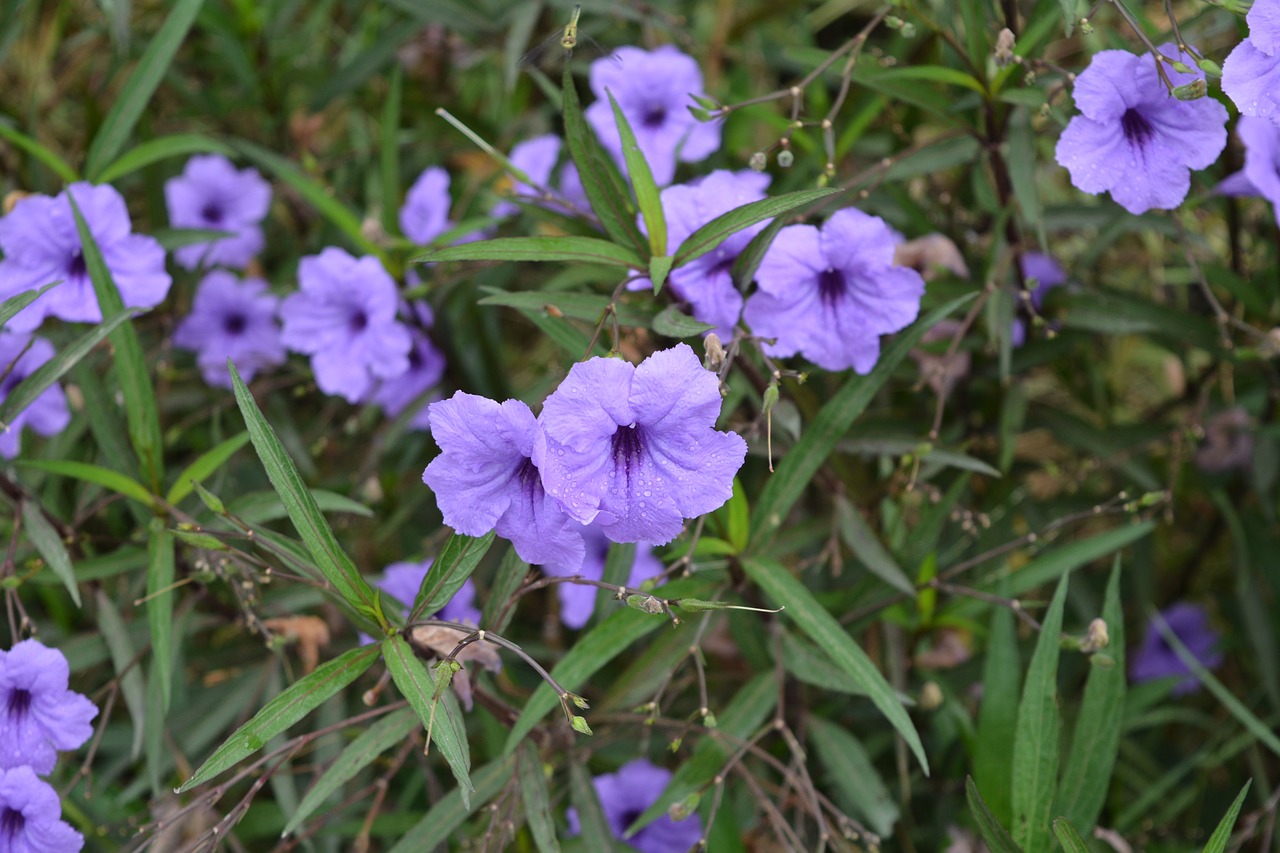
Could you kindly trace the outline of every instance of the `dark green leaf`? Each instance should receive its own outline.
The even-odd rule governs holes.
[[[1058,817],[1052,823],[1052,830],[1066,853],[1091,853],[1090,849],[1070,822],[1066,818]]]
[[[426,850],[434,850],[439,845],[452,839],[469,815],[471,809],[463,805],[462,788],[449,792],[436,802],[423,818],[401,837],[388,853],[419,853]],[[490,762],[471,775],[475,786],[474,801],[477,808],[491,801],[509,784],[513,784],[514,756],[507,755]]]
[[[157,508],[157,500],[147,489],[136,481],[116,471],[93,464],[66,460],[20,460],[16,463],[21,467],[34,469],[99,485],[138,502],[149,508]]]
[[[975,783],[988,793],[986,804],[999,822],[1006,824],[1012,823],[1012,760],[1013,740],[1009,735],[1016,727],[1021,670],[1013,612],[1005,607],[994,607],[984,663],[982,701],[978,719],[977,739],[973,750]]]
[[[434,249],[414,258],[416,262],[477,261],[533,262],[554,261],[600,264],[628,269],[644,267],[644,262],[631,250],[607,241],[588,237],[562,236],[558,237],[541,236],[491,239]]]
[[[133,736],[130,757],[136,760],[141,750],[147,721],[146,708],[146,693],[141,666],[137,664],[135,647],[128,630],[115,604],[102,588],[98,587],[94,593],[97,623],[109,652],[115,673],[119,679],[121,691],[132,722]]]
[[[993,853],[1022,853],[1021,849],[1013,840],[1007,831],[989,810],[972,778],[966,776],[966,797],[970,812],[978,825],[980,833]]]
[[[194,487],[192,483],[201,482],[222,467],[230,457],[251,440],[248,432],[244,432],[223,441],[202,454],[177,476],[166,497],[166,502],[175,506],[191,493]]]
[[[1148,535],[1156,527],[1154,522],[1147,521],[1126,524],[1084,540],[1071,542],[1036,558],[1008,576],[1007,596],[1016,597],[1038,586],[1051,582],[1093,561],[1109,555]]]
[[[916,594],[915,587],[899,566],[857,509],[842,494],[836,497],[836,512],[841,538],[859,561],[878,577],[892,587],[914,598]]]
[[[882,837],[890,835],[900,815],[900,808],[880,777],[862,743],[843,728],[816,714],[808,717],[811,752],[827,770],[828,777],[849,804],[854,814],[867,823],[872,830]]]
[[[617,853],[620,846],[604,814],[591,777],[584,763],[572,762],[569,767],[570,777],[570,796],[579,818],[582,838],[588,849],[600,853]]]
[[[620,138],[622,152],[639,210],[645,222],[651,256],[667,256],[667,228],[659,191],[653,177],[652,172],[642,152],[626,117],[611,93],[606,90]],[[655,280],[655,293],[660,287],[660,283]]]
[[[50,289],[62,283],[61,281],[55,281],[34,290],[24,291],[6,299],[0,304],[0,326],[4,325],[21,311]],[[4,369],[7,365],[0,365],[0,370]]]
[[[765,220],[786,214],[841,191],[835,188],[797,191],[748,203],[719,216],[699,228],[683,241],[674,254],[676,268],[681,267],[714,250],[730,236]]]
[[[100,183],[109,183],[149,165],[166,159],[202,153],[215,153],[230,157],[235,154],[230,147],[216,138],[196,133],[184,133],[166,136],[140,143],[123,154],[112,163],[104,168],[96,180]]]
[[[666,281],[673,264],[674,258],[668,255],[655,255],[649,258],[649,277],[655,294],[659,292]]]
[[[77,181],[79,177],[75,170],[59,155],[33,138],[24,134],[11,126],[4,120],[0,120],[0,138],[5,140],[34,157],[65,182],[70,183]]]
[[[679,339],[700,336],[717,328],[712,324],[704,323],[689,316],[678,307],[670,304],[653,318],[652,327],[655,332],[664,336]]]
[[[481,537],[471,537],[456,533],[452,533],[433,562],[423,581],[410,616],[411,621],[420,615],[435,613],[445,606],[471,575],[494,541],[495,533],[491,531]]]
[[[22,500],[21,505],[23,530],[50,570],[65,586],[77,608],[82,606],[76,576],[66,547],[57,531],[42,513],[39,504],[29,500]]]
[[[633,327],[645,327],[654,321],[650,302],[635,305],[613,300],[607,296],[595,294],[553,291],[499,291],[488,288],[480,288],[487,294],[478,304],[511,307],[526,312],[537,312],[545,315],[547,311],[554,310],[566,317],[594,322],[601,320],[611,304],[620,324]]]
[[[531,742],[525,741],[517,752],[517,774],[525,815],[539,853],[559,853],[560,849],[552,811],[546,776],[537,750]]]
[[[166,528],[162,517],[152,517],[148,534],[148,563],[146,604],[154,664],[152,668],[153,677],[158,677],[163,706],[167,710],[171,694],[173,651],[172,645],[173,625],[174,544],[171,532]]]
[[[1219,824],[1203,849],[1203,853],[1225,853],[1231,833],[1251,784],[1252,780],[1248,780]]]

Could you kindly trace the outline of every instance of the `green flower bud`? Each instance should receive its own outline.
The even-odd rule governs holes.
[[[572,729],[581,734],[590,736],[594,734],[583,716],[573,715],[570,720]]]
[[[695,792],[684,799],[671,805],[668,810],[668,816],[675,821],[683,821],[692,815],[696,810],[700,802],[701,797],[700,793]]]
[[[749,166],[753,171],[762,172],[767,168],[767,157],[763,151],[757,151],[751,155],[749,162]]]
[[[790,168],[794,162],[794,154],[788,149],[784,149],[777,154],[777,162],[780,168]]]
[[[1191,101],[1199,99],[1205,96],[1207,92],[1207,87],[1204,79],[1197,79],[1192,82],[1175,88],[1172,92],[1177,99],[1185,101]]]
[[[1220,65],[1210,59],[1202,58],[1197,61],[1198,67],[1208,75],[1219,79],[1222,75],[1222,69]]]

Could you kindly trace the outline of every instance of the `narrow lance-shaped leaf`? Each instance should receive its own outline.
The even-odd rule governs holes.
[[[201,482],[222,467],[232,455],[249,442],[250,438],[248,432],[244,432],[223,441],[202,454],[177,476],[166,497],[166,502],[172,505],[178,504],[193,491],[194,483]]]
[[[62,283],[61,279],[45,285],[37,289],[21,292],[4,300],[0,305],[0,326],[4,325],[21,311],[50,289]],[[0,365],[1,371],[6,365]]]
[[[21,512],[23,523],[23,530],[32,544],[40,554],[52,573],[63,583],[76,606],[81,607],[79,590],[71,560],[64,544],[56,529],[44,516],[38,504],[30,500],[22,500],[21,505]]]
[[[1225,853],[1230,836],[1246,796],[1251,786],[1252,780],[1248,780],[1241,790],[1203,849],[1203,853]]]
[[[517,777],[526,818],[532,835],[540,853],[559,853],[560,849],[546,779],[537,749],[527,740],[518,751]]]
[[[476,261],[538,262],[547,261],[590,263],[629,269],[644,266],[643,261],[634,251],[607,241],[594,238],[573,236],[547,237],[538,236],[491,239],[431,250],[414,259],[418,262]]]
[[[974,779],[979,789],[987,792],[985,803],[997,820],[1004,824],[1012,823],[1012,741],[1008,734],[1016,728],[1021,669],[1013,612],[1009,608],[993,607],[983,672],[982,696],[974,755]],[[1008,597],[1002,586],[999,594]]]
[[[1070,822],[1066,818],[1058,817],[1052,823],[1053,832],[1066,853],[1091,853],[1089,847]]]
[[[79,177],[75,170],[59,155],[36,140],[12,127],[4,121],[0,119],[0,138],[5,140],[34,157],[65,182],[70,183],[75,182]]]
[[[185,133],[165,136],[143,142],[128,150],[103,170],[97,178],[98,183],[109,183],[154,163],[168,159],[202,153],[214,153],[230,157],[234,155],[233,149],[225,143],[213,137],[196,133]]]
[[[421,615],[435,613],[448,603],[471,575],[494,541],[496,533],[492,531],[481,537],[471,537],[456,533],[452,534],[440,551],[424,578],[410,615],[411,620]]]
[[[641,215],[645,222],[651,256],[662,256],[667,254],[667,228],[659,191],[647,162],[626,117],[611,93],[607,92],[620,138],[622,150],[628,173]]]
[[[683,241],[674,254],[676,267],[683,266],[714,250],[730,236],[762,221],[789,213],[828,196],[843,191],[835,188],[799,190],[798,191],[750,202],[717,217],[699,228]]]
[[[388,853],[419,853],[424,850],[434,850],[439,845],[452,839],[459,828],[470,815],[471,807],[463,805],[462,798],[463,789],[458,788],[445,794],[391,849]],[[471,775],[476,786],[473,799],[476,809],[487,803],[502,791],[511,780],[515,756],[504,756],[488,763]]]
[[[167,710],[171,695],[171,687],[173,652],[172,646],[173,624],[174,543],[172,535],[160,517],[152,517],[148,534],[148,561],[146,606],[150,631],[154,664],[152,668],[153,677],[158,677],[163,707]]]
[[[969,809],[979,827],[979,832],[993,853],[1022,853],[1022,849],[1017,845],[1004,827],[988,808],[972,778],[966,776],[966,797]]]
[[[146,692],[141,667],[135,660],[135,650],[127,628],[115,604],[100,586],[94,595],[97,608],[96,623],[107,646],[115,672],[118,678],[122,694],[133,725],[133,738],[129,757],[136,760],[141,751],[147,719],[146,712]]]
[[[71,478],[101,486],[140,503],[153,510],[158,506],[155,497],[149,493],[144,486],[131,478],[114,470],[93,464],[68,460],[18,460],[18,467],[33,469]]]

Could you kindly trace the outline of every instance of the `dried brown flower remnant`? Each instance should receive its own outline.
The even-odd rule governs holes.
[[[299,657],[303,664],[305,672],[311,673],[318,665],[320,648],[328,645],[331,636],[327,624],[320,617],[304,615],[264,619],[262,624],[266,629],[297,645]]]
[[[1014,61],[1015,34],[1008,28],[1004,28],[998,34],[994,52],[994,59],[997,67],[1005,67]]]
[[[1205,441],[1196,454],[1196,464],[1204,472],[1214,474],[1224,473],[1230,470],[1245,468],[1252,460],[1254,445],[1250,416],[1244,408],[1237,406],[1220,412],[1209,419],[1205,426]]]
[[[951,239],[940,233],[934,233],[897,244],[894,255],[894,263],[914,269],[928,282],[945,272],[962,279],[968,279],[970,275],[967,265],[957,246]]]
[[[945,351],[947,347],[943,346],[941,352],[935,347],[913,349],[909,354],[919,365],[921,380],[937,394],[944,396],[949,395],[959,381],[968,375],[971,367],[971,355],[968,351],[958,350],[949,357]],[[922,345],[939,344],[950,341],[962,325],[957,320],[944,320],[927,331],[921,338]]]
[[[440,625],[421,625],[410,629],[409,641],[417,650],[433,652],[442,659],[449,655],[461,641],[472,633]],[[493,646],[483,640],[469,643],[455,655],[455,660],[462,662],[473,662],[491,672],[498,672],[502,667],[500,656]],[[455,673],[451,683],[465,709],[470,710],[472,706],[472,694],[469,676],[465,668]]]

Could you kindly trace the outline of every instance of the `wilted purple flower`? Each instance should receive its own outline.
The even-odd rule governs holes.
[[[1159,77],[1152,57],[1119,50],[1106,50],[1095,54],[1088,68],[1075,80],[1074,97],[1081,114],[1074,117],[1063,132],[1056,147],[1056,161],[1069,170],[1072,184],[1091,195],[1109,191],[1115,201],[1131,213],[1140,214],[1152,208],[1173,209],[1184,200],[1190,187],[1190,171],[1211,166],[1226,145],[1227,109],[1211,97],[1188,101],[1174,98]],[[1164,66],[1174,85],[1183,85],[1204,77],[1202,72],[1183,73]],[[1172,45],[1161,49],[1166,56],[1178,56]]]
[[[445,369],[445,358],[421,328],[410,326],[409,331],[412,342],[408,355],[409,368],[398,377],[381,382],[372,395],[371,401],[382,407],[389,417],[398,417],[403,411],[428,390],[439,383]],[[418,321],[419,326],[429,328],[433,322],[433,312],[426,303],[418,302],[407,308]],[[411,429],[429,430],[429,412],[425,402],[408,422]]]
[[[86,742],[93,732],[90,722],[99,711],[84,695],[68,690],[69,668],[66,658],[60,651],[46,647],[33,638],[20,642],[8,651],[0,651],[0,708],[7,709],[0,716],[0,768],[9,769],[25,765],[42,775],[53,771],[58,751],[76,749]]]
[[[1206,473],[1219,474],[1235,469],[1246,470],[1253,460],[1254,448],[1253,425],[1248,411],[1242,407],[1237,406],[1220,411],[1210,418],[1204,427],[1205,441],[1195,454],[1196,466]]]
[[[1172,689],[1173,695],[1183,695],[1196,690],[1199,685],[1198,679],[1165,640],[1154,622],[1148,624],[1142,645],[1136,653],[1131,668],[1131,678],[1136,683],[1177,676],[1181,678]],[[1223,654],[1218,650],[1219,636],[1210,625],[1204,607],[1181,601],[1160,614],[1174,634],[1204,667],[1211,670],[1223,664]]]
[[[266,282],[256,278],[239,279],[228,271],[216,270],[208,273],[198,285],[191,313],[179,324],[174,334],[174,346],[198,352],[197,361],[206,382],[217,387],[232,388],[227,359],[231,359],[246,383],[261,369],[277,366],[285,361],[286,355],[276,317],[279,298],[270,293]]]
[[[590,70],[590,87],[598,99],[586,109],[585,116],[604,146],[621,165],[623,161],[621,139],[606,89],[611,93],[628,121],[658,186],[669,184],[674,176],[677,157],[684,162],[696,162],[706,158],[720,146],[720,125],[698,122],[689,111],[690,94],[702,92],[703,79],[696,62],[671,45],[662,45],[651,52],[635,47],[622,47],[593,63]]]
[[[82,253],[82,247],[67,192],[71,192],[99,248],[126,307],[151,308],[166,297],[172,279],[165,270],[164,250],[154,238],[131,233],[131,221],[123,198],[112,186],[79,182],[56,197],[33,195],[20,200],[9,214],[0,219],[0,249],[5,257],[0,263],[0,300],[58,281],[62,282],[13,317],[6,325],[10,331],[31,332],[49,315],[71,322],[97,323],[103,320]]]
[[[1024,278],[1029,281],[1035,279],[1036,283],[1030,294],[1030,302],[1037,312],[1041,310],[1048,291],[1065,283],[1067,278],[1066,272],[1056,260],[1050,255],[1038,252],[1027,252],[1022,255],[1020,264]],[[1020,318],[1014,318],[1011,328],[1011,341],[1013,346],[1020,347],[1026,342],[1026,321]]]
[[[681,344],[652,354],[637,367],[619,359],[597,357],[574,365],[558,389],[546,399],[541,417],[543,440],[535,445],[533,458],[548,493],[560,502],[566,513],[584,524],[595,520],[612,541],[664,544],[679,535],[684,520],[715,510],[731,497],[733,478],[745,459],[746,443],[739,435],[714,429],[722,405],[716,375],[704,369],[691,348]]]
[[[615,838],[621,839],[632,823],[657,800],[672,778],[671,772],[640,757],[625,764],[617,772],[594,777],[593,784],[603,812]],[[685,820],[676,822],[669,815],[663,815],[635,834],[627,843],[641,853],[687,853],[702,837],[701,818],[695,814]],[[576,835],[582,830],[576,810],[570,808],[566,814],[571,834]]]
[[[590,209],[577,172],[571,161],[560,169],[559,186],[553,179],[556,164],[560,156],[562,145],[560,138],[551,133],[524,141],[513,147],[510,157],[512,164],[523,172],[536,184],[544,188],[558,191],[561,196],[573,206],[583,210]],[[533,187],[513,178],[510,189],[512,195],[545,204],[548,208],[562,212],[570,212],[564,206],[553,202],[544,202],[538,197],[540,193]],[[493,216],[504,217],[520,213],[520,207],[511,201],[502,200],[492,210]]]
[[[51,785],[39,779],[30,767],[21,766],[6,770],[0,770],[0,849],[12,853],[76,853],[83,848],[84,840],[82,835],[61,819],[61,804],[58,794]]]
[[[878,360],[881,335],[898,331],[916,319],[925,286],[921,275],[913,269],[893,264],[895,246],[892,232],[883,220],[854,209],[845,209],[834,213],[821,230],[811,225],[794,225],[781,229],[755,274],[760,288],[748,301],[743,315],[756,335],[777,340],[765,349],[770,355],[789,356],[799,352],[816,364],[831,371],[853,367],[860,375],[869,372]]]
[[[70,418],[66,397],[60,386],[55,382],[14,418],[0,434],[0,456],[13,459],[19,452],[21,431],[25,426],[46,437],[58,434],[68,425]],[[46,339],[0,332],[0,396],[0,400],[4,399],[29,375],[54,356],[54,348]]]
[[[230,160],[218,154],[192,156],[187,162],[181,175],[166,182],[164,190],[171,225],[176,228],[217,230],[231,232],[231,236],[214,241],[181,247],[173,253],[178,263],[188,269],[204,266],[224,266],[241,270],[263,249],[264,239],[260,224],[269,211],[272,189],[255,168],[237,170]]]
[[[585,558],[580,569],[576,571],[553,567],[543,567],[548,575],[565,577],[577,574],[589,579],[602,580],[607,557],[612,544],[597,523],[582,527],[582,534],[585,544]],[[580,629],[588,622],[594,611],[598,589],[588,585],[564,583],[556,585],[560,606],[560,616],[562,624],[572,629]],[[638,589],[644,581],[659,576],[663,569],[663,564],[652,552],[652,546],[642,542],[637,544],[634,560],[625,586]]]
[[[412,342],[408,331],[396,318],[398,299],[395,283],[373,255],[356,259],[342,249],[329,246],[318,255],[303,257],[299,265],[300,291],[291,294],[281,305],[283,343],[290,349],[310,355],[319,388],[328,395],[340,395],[353,404],[367,395],[375,379],[391,379],[403,374],[409,367],[408,355]]]
[[[421,586],[434,559],[429,558],[418,563],[398,562],[387,566],[382,577],[376,584],[379,588],[404,605],[405,613],[411,609]],[[462,622],[478,625],[481,618],[481,611],[474,606],[476,591],[474,582],[469,578],[445,605],[436,613],[427,617],[449,621]]]
[[[422,479],[434,492],[445,523],[460,533],[478,537],[492,530],[512,542],[518,555],[527,562],[577,570],[583,559],[583,542],[578,527],[546,491],[531,455],[542,431],[527,405],[514,399],[501,403],[459,391],[448,399],[430,404],[430,431],[443,452],[427,466]]]
[[[949,273],[959,279],[969,279],[970,272],[962,254],[952,239],[941,233],[930,233],[910,240],[893,230],[895,241],[894,264],[911,268],[919,272],[926,283],[933,280],[943,273]]]

